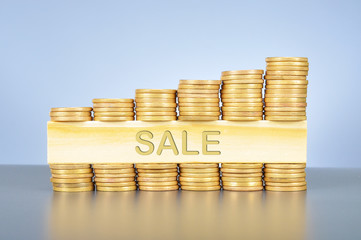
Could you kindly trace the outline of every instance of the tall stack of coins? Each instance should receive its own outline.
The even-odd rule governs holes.
[[[269,191],[302,191],[307,189],[306,175],[305,168],[307,163],[265,163],[264,173],[265,189]]]
[[[137,189],[135,178],[136,174],[135,171],[134,164],[128,163],[115,163],[113,164],[93,164],[94,171],[95,175],[95,182],[97,191],[132,191]]]
[[[136,104],[136,119],[139,121],[151,121],[155,122],[164,121],[172,121],[177,119],[176,106],[177,108],[176,99],[176,90],[170,89],[137,89],[135,98]],[[153,191],[161,191],[178,190],[179,187],[177,182],[178,170],[177,164],[161,164],[153,163],[151,164],[136,164],[138,175],[137,179],[140,190]]]
[[[50,115],[51,121],[60,122],[76,122],[91,121],[92,119],[91,113],[92,109],[91,107],[63,107],[59,108],[51,108],[51,109]]]
[[[54,191],[69,192],[73,192],[94,191],[94,185],[92,181],[93,171],[90,164],[49,164],[52,174],[52,178],[49,180],[52,182]]]
[[[177,179],[178,175],[178,169],[176,163],[161,163],[157,164],[149,163],[151,164],[145,163],[136,164],[138,175],[138,184],[140,190],[151,191],[165,191],[178,190],[179,188]]]
[[[222,173],[222,185],[224,190],[239,191],[256,191],[263,190],[263,183],[262,179],[263,171],[262,173],[263,163],[222,163],[221,171]]]
[[[308,74],[309,67],[308,59],[304,57],[271,57],[266,58],[267,66],[267,71],[265,77],[266,81],[265,100],[265,120],[284,121],[299,121],[306,120],[306,108],[307,88],[308,82],[306,78]]]
[[[221,189],[220,183],[220,179],[219,164],[217,163],[179,163],[180,169],[180,176],[179,178],[182,190],[201,191],[212,191]]]
[[[130,121],[134,120],[134,100],[132,99],[93,99],[93,102],[94,120],[97,121],[116,122],[121,121]]]
[[[222,72],[221,79],[223,82],[221,93],[222,105],[222,120],[241,121],[246,121],[263,120],[263,107],[262,90],[264,81],[263,76],[264,71],[256,69],[257,70],[244,70],[226,71]]]

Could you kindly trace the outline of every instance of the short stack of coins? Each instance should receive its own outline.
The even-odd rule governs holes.
[[[50,116],[51,120],[51,121],[58,122],[78,122],[91,121],[92,119],[91,113],[92,109],[91,107],[62,107],[58,108],[51,108]]]
[[[199,191],[213,191],[221,189],[220,183],[220,179],[219,164],[217,163],[179,163],[180,169],[180,177],[179,177],[181,188],[182,190]]]
[[[308,59],[304,57],[271,57],[267,58],[266,57],[267,69],[265,77],[266,81],[265,100],[265,120],[282,121],[299,121],[306,120],[306,108],[307,104],[306,100],[307,96],[307,88],[308,82],[307,78],[309,67]]]
[[[140,163],[136,165],[138,176],[137,178],[140,191],[141,190],[150,191],[170,191],[179,189],[178,180],[178,168],[176,163]]]
[[[265,189],[268,191],[302,191],[307,189],[306,174],[305,170],[306,166],[306,163],[265,163],[264,173]]]
[[[237,191],[258,191],[263,190],[263,183],[262,179],[263,173],[263,163],[222,163],[221,171],[222,173],[222,186],[224,190]]]
[[[94,190],[94,186],[92,178],[93,178],[93,170],[90,164],[50,164],[50,166],[52,177],[50,180],[52,182],[54,191],[69,192],[77,192],[92,191]]]
[[[176,106],[177,108],[176,99],[176,90],[172,89],[137,89],[135,98],[136,104],[136,117],[137,121],[160,122],[177,120]],[[138,175],[137,180],[140,190],[153,191],[163,191],[178,190],[179,188],[177,179],[178,173],[178,169],[177,164],[163,164],[153,163],[151,164],[136,164],[137,171]]]
[[[94,180],[96,185],[96,191],[109,191],[113,192],[124,191],[133,191],[137,189],[135,178],[136,174],[134,164],[128,163],[113,163],[109,164],[93,164],[95,176]]]
[[[135,113],[134,112],[134,100],[132,99],[93,99],[94,122],[95,121],[113,122],[124,121],[133,121]]]
[[[255,69],[257,70],[244,70],[226,71],[222,72],[221,80],[223,81],[221,93],[222,105],[222,120],[239,121],[254,121],[263,119],[263,105],[262,92],[264,80],[263,79],[263,70]]]

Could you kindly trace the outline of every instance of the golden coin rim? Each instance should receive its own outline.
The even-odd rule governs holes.
[[[104,98],[96,98],[98,99],[93,99],[92,102],[95,103],[133,103],[134,101],[134,99],[127,99],[121,98],[117,99],[113,98],[114,99]]]
[[[88,112],[92,111],[92,107],[60,107],[56,108],[51,108],[51,112]]]

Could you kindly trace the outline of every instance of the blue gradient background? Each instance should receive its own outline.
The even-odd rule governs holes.
[[[265,68],[265,56],[307,56],[310,62],[308,109],[308,165],[312,167],[361,167],[361,133],[359,97],[361,82],[359,71],[361,64],[361,1],[0,1],[0,91],[1,109],[0,162],[8,164],[46,164],[46,124],[50,108],[60,106],[91,106],[91,99],[98,97],[133,97],[136,88],[176,88],[179,79],[218,79],[222,70]]]

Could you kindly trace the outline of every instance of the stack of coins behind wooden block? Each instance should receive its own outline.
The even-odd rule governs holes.
[[[116,122],[121,121],[130,121],[134,120],[134,100],[132,99],[93,99],[93,102],[94,120],[97,121]]]
[[[307,163],[265,163],[264,173],[265,189],[269,191],[302,191],[307,189],[306,175],[305,168]]]
[[[172,121],[177,119],[176,106],[176,90],[170,89],[137,89],[135,98],[136,104],[136,119],[139,121],[150,121],[154,122],[165,121]],[[138,184],[140,190],[153,191],[161,191],[178,190],[179,188],[177,179],[178,173],[178,169],[177,164],[163,164],[154,163],[150,164],[136,164],[138,175]]]
[[[95,179],[96,187],[97,191],[132,191],[137,189],[135,180],[136,172],[135,174],[134,164],[128,163],[115,163],[113,164],[93,164],[95,175]]]
[[[284,121],[299,121],[306,120],[306,108],[307,104],[306,102],[308,81],[305,79],[308,74],[309,64],[307,58],[299,57],[270,57],[266,58],[267,66],[267,71],[265,77],[266,81],[265,100],[265,120]]]
[[[51,120],[51,121],[60,122],[78,122],[91,121],[92,119],[91,113],[92,109],[91,107],[63,107],[59,108],[51,108],[50,116]]]
[[[258,191],[263,190],[263,183],[262,179],[263,171],[262,173],[263,163],[222,163],[221,171],[222,173],[222,185],[224,190],[239,191]]]
[[[221,81],[217,80],[180,80],[178,91],[179,120],[186,121],[212,121],[219,120],[220,115],[219,100],[219,92]],[[220,190],[219,173],[219,163],[184,163],[180,165],[180,179],[181,189],[186,190],[203,191],[216,190]]]
[[[222,120],[241,121],[248,121],[263,120],[263,107],[262,90],[264,81],[263,78],[263,70],[237,70],[235,71],[226,71],[222,72],[221,80],[223,81],[221,93],[222,105]]]

